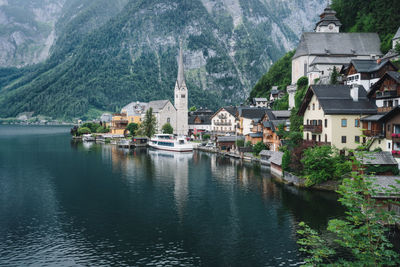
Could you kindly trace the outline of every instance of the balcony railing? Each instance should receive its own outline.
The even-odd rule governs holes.
[[[382,135],[384,135],[382,131],[376,130],[363,130],[363,134],[368,137],[384,136]]]
[[[392,110],[394,107],[378,107],[378,113],[386,113]]]
[[[329,142],[320,142],[312,140],[303,140],[303,145],[307,147],[320,146],[327,145],[331,145],[331,143]]]
[[[392,97],[396,97],[397,95],[397,91],[395,90],[389,90],[391,91],[387,91],[377,92],[376,94],[376,98],[381,98]]]
[[[214,122],[215,125],[222,126],[230,126],[233,124],[230,122]]]
[[[306,131],[314,133],[322,133],[322,125],[304,125],[304,126],[303,130]]]

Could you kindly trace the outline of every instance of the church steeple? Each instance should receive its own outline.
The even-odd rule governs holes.
[[[182,42],[180,42],[179,58],[178,63],[178,70],[177,83],[178,87],[183,87],[181,86],[186,85],[185,82],[184,70],[183,59]]]
[[[338,18],[336,16],[336,11],[331,8],[331,4],[329,0],[327,5],[320,17],[320,21],[316,24],[315,31],[318,32],[339,32],[342,25]]]

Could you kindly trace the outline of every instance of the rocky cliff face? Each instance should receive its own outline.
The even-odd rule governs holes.
[[[215,107],[226,104],[235,104],[246,98],[250,89],[269,66],[287,51],[294,48],[302,30],[312,30],[318,15],[327,4],[322,0],[199,0],[184,1],[178,0],[120,0],[111,2],[104,0],[91,1],[87,0],[14,0],[39,4],[43,7],[54,5],[48,16],[36,16],[46,21],[49,26],[43,33],[20,39],[18,46],[16,41],[5,42],[1,40],[14,40],[12,36],[18,35],[18,31],[0,34],[0,46],[9,47],[8,51],[0,55],[0,59],[6,66],[20,66],[48,59],[45,65],[21,78],[13,73],[19,80],[0,89],[0,102],[7,104],[19,101],[19,105],[11,105],[4,109],[9,117],[19,112],[33,111],[38,114],[51,115],[56,105],[56,116],[80,116],[92,109],[101,110],[115,110],[130,101],[146,101],[164,98],[172,99],[173,86],[176,78],[176,59],[179,40],[183,40],[186,75],[190,96],[190,105]],[[34,53],[32,49],[20,49],[25,41],[37,48]],[[9,7],[10,0],[0,0],[3,4],[0,8]],[[10,21],[10,16],[6,14],[4,21]],[[44,9],[38,9],[37,14],[42,14]],[[62,84],[56,77],[64,78]]]

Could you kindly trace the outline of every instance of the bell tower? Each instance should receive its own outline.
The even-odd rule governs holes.
[[[342,25],[336,15],[337,14],[331,7],[330,1],[328,1],[328,5],[320,16],[320,21],[316,24],[315,31],[316,32],[324,32],[337,33],[339,32]]]
[[[177,111],[176,116],[176,123],[175,132],[179,135],[187,135],[189,130],[188,123],[188,91],[185,80],[184,71],[183,59],[182,42],[180,42],[180,46],[178,64],[178,73],[174,91],[174,104]]]

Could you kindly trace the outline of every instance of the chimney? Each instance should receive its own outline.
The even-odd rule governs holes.
[[[353,84],[350,90],[350,95],[354,102],[358,102],[359,94],[359,85],[357,84]]]

